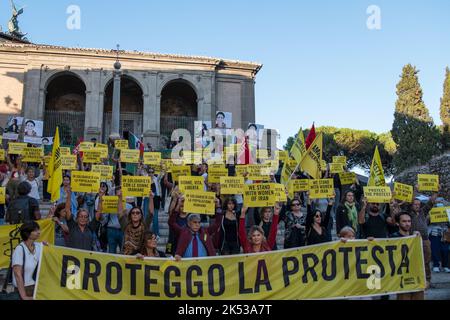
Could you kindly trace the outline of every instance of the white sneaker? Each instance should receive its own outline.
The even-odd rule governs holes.
[[[450,273],[450,268],[446,267],[444,268],[444,272],[449,273]]]
[[[435,267],[431,270],[436,273],[440,273],[440,268],[439,267]]]

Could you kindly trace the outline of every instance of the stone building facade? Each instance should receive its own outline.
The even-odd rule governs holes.
[[[233,116],[232,127],[246,129],[248,124],[255,122],[255,78],[262,65],[255,63],[226,60],[213,58],[150,53],[131,51],[121,51],[119,57],[122,67],[121,110],[121,130],[131,131],[156,146],[160,144],[161,140],[170,138],[171,130],[178,128],[185,128],[193,131],[193,120],[214,121],[216,111],[232,112]],[[4,124],[9,115],[20,115],[31,119],[44,120],[44,134],[51,136],[57,124],[64,129],[63,138],[72,143],[75,138],[82,136],[86,139],[95,138],[103,142],[108,135],[111,123],[113,67],[117,53],[113,50],[71,48],[48,45],[41,45],[18,41],[0,33],[0,124]]]

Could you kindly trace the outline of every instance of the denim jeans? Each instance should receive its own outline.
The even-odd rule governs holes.
[[[108,247],[108,252],[114,254],[118,253],[117,252],[117,247],[119,247],[119,252],[123,251],[122,250],[123,237],[123,233],[122,230],[108,227],[107,229]]]
[[[432,236],[430,235],[431,248],[432,254],[433,268],[436,267],[440,267],[440,261],[442,264],[442,268],[448,267],[449,248],[449,244],[440,240],[442,240],[440,236]]]
[[[4,219],[0,218],[0,225],[4,225],[5,223]]]

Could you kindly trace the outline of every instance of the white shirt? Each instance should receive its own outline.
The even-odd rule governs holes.
[[[26,245],[22,241],[22,243],[18,245],[14,251],[12,259],[12,267],[19,265],[23,267],[23,254],[25,251],[25,256],[24,279],[24,286],[30,286],[35,284],[35,282],[32,278],[35,269],[38,264],[41,255],[42,247],[42,243],[34,242],[35,250],[34,254],[31,253]],[[17,289],[17,284],[14,272],[13,275],[13,284]]]

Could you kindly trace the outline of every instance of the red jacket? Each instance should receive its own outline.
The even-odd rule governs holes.
[[[273,215],[271,227],[269,235],[267,241],[263,241],[261,248],[261,252],[266,251],[271,251],[275,244],[278,227],[279,215]],[[239,236],[241,244],[245,253],[255,253],[252,246],[248,240],[246,232],[245,223],[245,218],[240,218],[239,232]]]
[[[175,254],[181,256],[183,256],[186,250],[193,239],[193,235],[191,230],[186,226],[181,228],[176,222],[177,213],[174,213],[170,215],[168,223],[170,227],[174,232],[177,239],[177,246]],[[211,225],[206,229],[201,227],[198,232],[201,241],[205,247],[207,252],[208,256],[216,256],[216,251],[213,242],[213,237],[214,233],[218,231],[220,220],[222,219],[215,219],[215,224]]]

